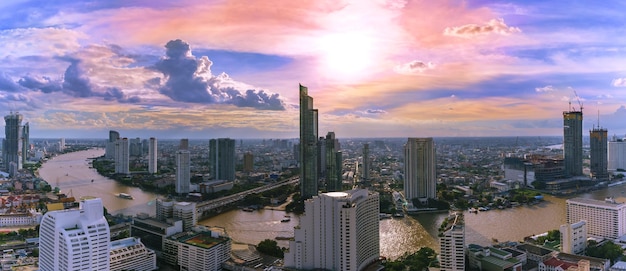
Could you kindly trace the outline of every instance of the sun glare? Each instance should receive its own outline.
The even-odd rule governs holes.
[[[372,41],[367,35],[359,33],[346,33],[342,34],[334,34],[325,36],[320,39],[320,52],[321,68],[324,74],[326,74],[330,77],[334,77],[348,79],[353,79],[364,76],[371,64],[371,60],[373,56],[372,47]]]

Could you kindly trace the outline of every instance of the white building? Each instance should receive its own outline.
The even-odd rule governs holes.
[[[196,226],[197,222],[196,204],[191,202],[176,202],[173,207],[173,212],[172,214],[174,218],[182,220],[183,224],[183,231],[189,231],[192,227]]]
[[[165,240],[164,258],[170,264],[179,266],[179,270],[194,271],[216,271],[223,270],[221,264],[229,260],[231,252],[231,240],[225,233],[204,227],[194,227],[192,231],[183,232],[172,236]]]
[[[361,270],[379,258],[379,194],[363,189],[357,189],[348,191],[323,193],[305,201],[305,212],[300,221],[300,225],[294,229],[294,240],[289,242],[289,251],[285,253],[285,267],[298,269],[355,270]]]
[[[130,174],[129,165],[129,142],[127,138],[121,138],[116,141],[114,145],[115,151],[114,150],[115,156],[115,173],[126,174]]]
[[[176,173],[176,183],[175,192],[179,194],[188,194],[190,191],[190,152],[187,150],[180,150],[176,152],[176,166],[177,164]]]
[[[586,247],[587,239],[587,229],[585,221],[581,221],[571,224],[564,224],[560,226],[561,240],[560,238],[561,246],[561,251],[566,253],[573,254],[581,254],[585,251]]]
[[[586,223],[587,233],[592,236],[614,239],[626,234],[626,203],[616,203],[612,198],[608,198],[604,201],[581,198],[575,198],[566,200],[567,210],[566,222],[572,224],[585,219]]]
[[[137,271],[149,271],[158,269],[156,255],[154,251],[146,248],[141,242],[139,238],[133,237],[128,237],[128,238],[112,241],[110,249],[110,270],[113,271],[132,270]]]
[[[626,170],[626,141],[622,140],[614,140],[608,142],[608,170],[613,172],[618,169],[622,169]]]
[[[465,270],[465,241],[464,218],[462,213],[455,213],[448,217],[447,224],[441,233],[440,240],[440,264],[441,270],[450,271],[460,271]]]
[[[41,222],[43,215],[39,212],[31,208],[28,212],[22,213],[0,214],[0,227],[11,227],[22,226],[37,225]]]
[[[148,154],[149,158],[148,165],[148,172],[152,174],[156,173],[158,168],[157,165],[158,158],[157,151],[157,139],[153,137],[152,136],[149,140]]]
[[[109,246],[110,242],[110,233],[108,224],[104,216],[102,200],[98,198],[81,200],[79,209],[64,210],[47,212],[44,216],[40,226],[39,249],[40,249],[39,264],[41,271],[73,270],[110,270]]]
[[[426,202],[428,198],[436,198],[436,170],[435,150],[433,138],[409,138],[404,147],[404,193],[406,200],[411,204],[412,199],[418,198],[422,202]]]

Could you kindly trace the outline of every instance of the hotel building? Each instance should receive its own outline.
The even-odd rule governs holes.
[[[285,253],[285,267],[305,270],[314,269],[337,270],[361,270],[378,259],[380,247],[379,240],[379,194],[365,189],[357,189],[341,192],[335,192],[323,193],[305,201],[305,212],[300,221],[300,225],[294,229],[294,240],[289,242],[289,251]]]
[[[440,266],[442,271],[458,271],[465,270],[465,241],[464,218],[462,213],[455,213],[448,217],[447,224],[441,232],[440,241]]]
[[[141,242],[139,238],[129,237],[124,239],[113,241],[111,242],[110,253],[110,271],[117,271],[130,270],[139,271],[149,271],[158,269],[156,255],[154,251],[146,248]]]
[[[626,203],[616,203],[612,198],[608,198],[604,201],[581,198],[575,198],[566,200],[567,210],[566,222],[571,224],[576,223],[582,220],[586,221],[587,233],[592,236],[615,239],[626,234]]]

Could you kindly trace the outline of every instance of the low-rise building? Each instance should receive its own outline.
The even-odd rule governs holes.
[[[232,241],[223,230],[211,229],[201,226],[196,226],[190,231],[179,233],[172,236],[165,240],[164,259],[168,264],[179,266],[180,270],[193,271],[201,271],[222,270],[222,264],[230,259],[231,247]]]
[[[132,270],[137,271],[149,271],[158,269],[156,262],[157,262],[155,251],[146,248],[139,238],[130,237],[111,242],[110,253],[110,270],[113,271]]]
[[[492,247],[484,247],[474,244],[470,244],[467,249],[467,253],[469,262],[469,267],[485,271],[503,271],[508,270],[517,271],[521,271],[523,263],[517,257],[513,257],[513,253],[508,251]]]

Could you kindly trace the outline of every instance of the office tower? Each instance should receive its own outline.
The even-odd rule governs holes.
[[[120,134],[116,131],[110,130],[109,133],[109,138],[106,145],[105,154],[105,158],[108,159],[115,159],[115,142],[120,138]]]
[[[149,153],[149,143],[150,143],[149,139],[142,139],[141,142],[141,148],[142,146],[141,152],[141,156],[145,155]]]
[[[563,154],[564,156],[565,176],[582,176],[582,127],[583,115],[582,111],[567,111],[563,113],[563,119],[564,123],[563,127],[564,131]]]
[[[592,236],[601,237],[611,239],[615,239],[626,234],[626,203],[618,203],[611,198],[608,198],[603,201],[583,198],[575,198],[566,200],[567,209],[566,218],[566,223],[575,223],[582,220],[586,221],[587,233]]]
[[[129,174],[130,172],[129,167],[130,163],[129,150],[129,142],[127,138],[119,138],[115,143],[114,154],[115,152],[115,173],[122,174]]]
[[[21,124],[22,118],[23,118],[21,114],[12,112],[4,117],[5,121],[5,138],[3,146],[4,166],[7,171],[8,171],[12,177],[16,172],[18,170],[22,169],[22,132],[23,132]],[[11,168],[17,169],[12,172]]]
[[[404,153],[405,157],[404,166],[404,189],[405,197],[411,204],[411,200],[416,198],[423,202],[427,202],[427,198],[436,198],[436,175],[435,166],[436,166],[434,142],[432,138],[409,138],[404,147]]]
[[[141,140],[140,138],[129,139],[130,148],[129,146],[129,154],[132,156],[140,156],[142,155],[142,151]]]
[[[189,231],[192,227],[196,226],[197,222],[196,204],[191,202],[178,202],[174,203],[172,215],[174,219],[180,219],[183,223],[183,231]]]
[[[326,270],[361,270],[379,258],[379,197],[378,193],[369,191],[365,189],[357,189],[341,192],[322,193],[305,201],[305,213],[300,219],[300,225],[294,229],[294,240],[289,242],[289,251],[284,254],[285,267],[301,270],[321,269]]]
[[[250,172],[254,170],[254,157],[252,153],[248,152],[246,152],[243,157],[243,168],[244,172]]]
[[[300,85],[299,93],[300,101],[300,150],[299,154],[300,172],[300,183],[301,195],[304,200],[318,194],[317,142],[318,136],[318,110],[313,108],[313,98],[308,95],[308,89],[304,86]]]
[[[179,150],[176,153],[176,166],[177,164],[176,173],[176,183],[175,192],[178,194],[188,194],[190,191],[190,153],[188,149],[188,139],[181,139]]]
[[[198,270],[223,270],[221,264],[231,259],[231,251],[232,241],[223,231],[215,230],[204,227],[195,227],[193,231],[189,231],[177,234],[170,237],[165,240],[165,247],[163,255],[165,262],[171,265],[179,266],[179,270],[187,270],[191,271]]]
[[[102,200],[98,198],[82,199],[78,209],[63,210],[46,212],[40,224],[39,236],[39,266],[41,271],[72,270],[110,270],[110,257],[109,253],[110,235],[108,224],[104,216]]]
[[[365,143],[363,147],[362,170],[361,181],[365,182],[369,181],[370,165],[369,144]]]
[[[440,233],[440,264],[441,270],[450,271],[461,271],[465,270],[465,241],[464,218],[462,213],[454,213],[448,217],[447,221]]]
[[[614,137],[608,144],[608,170],[613,172],[618,170],[626,170],[626,140],[624,139]]]
[[[151,217],[148,214],[142,213],[134,217],[131,226],[131,236],[140,238],[143,244],[147,247],[156,251],[160,254],[163,250],[164,242],[167,237],[183,231],[183,224],[182,220],[178,220],[171,218],[165,220],[161,220]]]
[[[188,139],[181,139],[179,145],[179,150],[188,150],[189,148],[189,144]]]
[[[296,161],[296,162],[300,163],[300,146],[302,146],[298,143],[294,143],[292,147],[293,156]]]
[[[22,131],[20,141],[21,139],[21,148],[22,146],[21,153],[21,164],[24,165],[28,159],[29,155],[30,146],[29,135],[29,122],[26,122],[22,127]]]
[[[60,138],[59,149],[60,152],[63,152],[64,151],[66,146],[65,145],[65,138]]]
[[[325,172],[326,176],[326,189],[328,192],[339,191],[343,191],[342,184],[342,165],[343,161],[342,156],[342,152],[340,151],[340,147],[339,140],[335,138],[335,132],[328,132],[325,139],[325,152],[326,158],[325,160],[326,168]]]
[[[110,271],[117,271],[130,270],[139,271],[146,271],[157,270],[157,260],[155,252],[145,247],[139,238],[133,237],[128,237],[120,240],[112,241],[110,251]]]
[[[149,140],[148,149],[148,171],[151,175],[152,174],[156,173],[158,168],[157,165],[158,160],[157,147],[157,139],[153,137],[152,136]]]
[[[585,221],[580,221],[570,224],[565,224],[561,225],[559,230],[561,237],[560,236],[561,250],[562,252],[572,254],[583,254],[586,248],[587,238],[587,230]]]
[[[233,181],[235,178],[235,140],[228,138],[220,138],[218,139],[211,139],[209,143],[209,162],[212,176],[214,180],[222,180]]]
[[[326,138],[321,136],[317,142],[317,172],[318,180],[320,179],[324,179],[326,176],[326,158],[327,160],[326,153]]]
[[[590,171],[592,178],[597,180],[608,179],[608,152],[607,154],[608,143],[607,130],[599,127],[591,130],[590,133]]]

